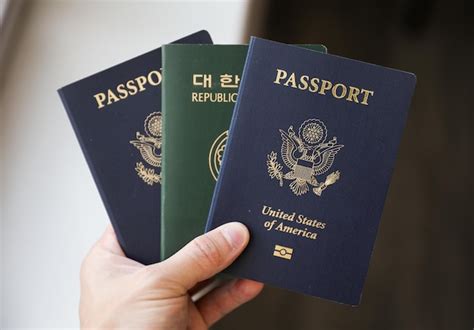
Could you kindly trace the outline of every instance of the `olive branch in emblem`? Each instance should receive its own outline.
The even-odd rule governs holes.
[[[275,179],[279,180],[280,185],[282,188],[283,184],[283,180],[282,165],[278,163],[277,159],[277,155],[276,152],[272,151],[271,153],[267,155],[267,164],[269,176],[273,179],[275,178]]]
[[[155,173],[154,169],[150,168],[146,168],[142,162],[137,162],[136,165],[135,169],[137,173],[137,174],[143,181],[149,185],[153,185],[155,183],[161,183],[161,178],[160,174],[156,173]]]

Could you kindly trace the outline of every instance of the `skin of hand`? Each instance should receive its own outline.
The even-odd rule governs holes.
[[[80,314],[81,328],[189,329],[206,329],[235,308],[257,296],[263,288],[263,284],[249,280],[241,279],[234,280],[214,289],[196,302],[191,301],[191,296],[198,286],[230,265],[245,248],[249,240],[249,232],[243,224],[232,222],[217,228],[193,240],[174,255],[162,262],[146,266],[130,259],[125,256],[110,225],[100,239],[92,248],[82,263],[80,278],[81,285]]]

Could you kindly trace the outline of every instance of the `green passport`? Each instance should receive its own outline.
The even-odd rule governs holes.
[[[173,254],[195,237],[204,232],[207,217],[227,138],[227,134],[248,49],[248,45],[197,45],[171,44],[162,47],[163,67],[162,102],[163,126],[161,216],[161,260],[165,259]],[[326,48],[321,45],[300,45],[303,47],[326,53]]]

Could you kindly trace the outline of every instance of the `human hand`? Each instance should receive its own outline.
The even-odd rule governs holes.
[[[128,328],[151,329],[206,329],[232,310],[255,297],[264,288],[262,284],[251,280],[237,279],[214,289],[196,302],[191,301],[191,294],[199,283],[208,279],[230,265],[245,248],[249,240],[249,233],[245,226],[239,223],[228,223],[195,239],[171,257],[159,263],[147,266],[127,258],[120,247],[113,230],[110,225],[83,261],[80,278],[81,282],[80,318],[81,328]]]

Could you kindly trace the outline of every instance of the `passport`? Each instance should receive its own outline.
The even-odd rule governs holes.
[[[163,72],[166,78],[162,85],[163,137],[162,153],[163,157],[162,171],[161,240],[161,251],[162,259],[169,257],[194,238],[204,232],[210,204],[227,139],[228,130],[248,47],[247,45],[198,45],[172,44],[163,46]],[[301,45],[316,51],[326,52],[325,46],[320,45]]]
[[[250,43],[221,168],[210,208],[206,231],[228,222],[237,221],[244,223],[252,234],[249,244],[243,254],[223,273],[254,280],[301,293],[351,305],[359,304],[388,187],[416,81],[413,74],[332,55],[318,53],[292,46],[253,37]]]
[[[162,79],[161,64],[161,48],[159,48],[63,87],[58,91],[89,167],[121,246],[127,256],[144,264],[151,264],[160,260],[160,239],[161,145],[162,141],[161,90]],[[176,41],[182,43],[213,43],[207,31],[202,30]]]

